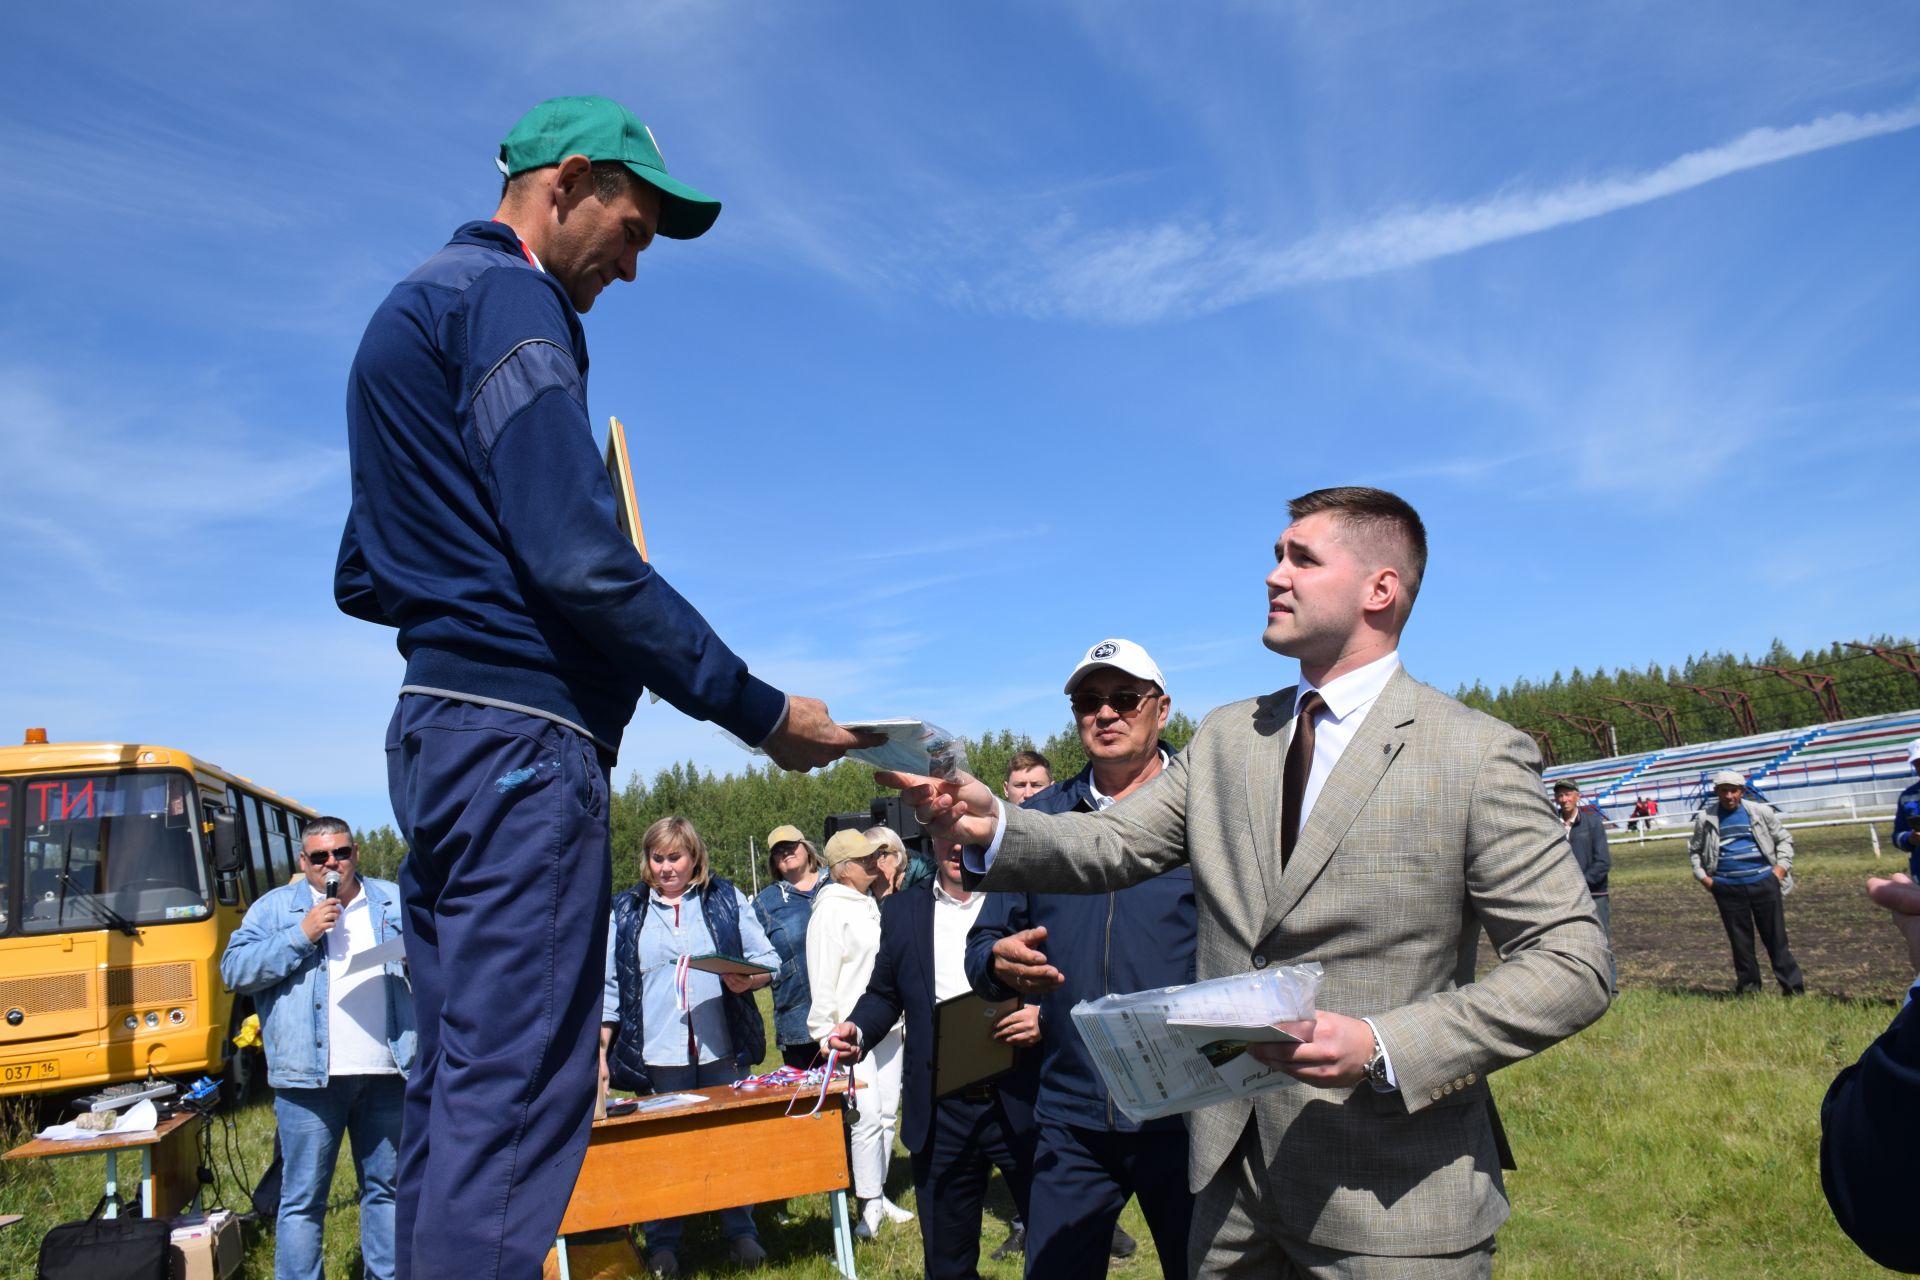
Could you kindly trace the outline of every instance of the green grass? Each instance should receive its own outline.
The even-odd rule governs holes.
[[[1830,1278],[1879,1275],[1835,1228],[1820,1192],[1817,1172],[1818,1106],[1827,1084],[1887,1024],[1893,1007],[1886,1001],[1730,999],[1637,987],[1630,983],[1610,1012],[1589,1031],[1493,1078],[1494,1090],[1521,1168],[1508,1179],[1514,1215],[1500,1236],[1497,1275],[1518,1278]],[[100,1160],[0,1164],[0,1212],[24,1213],[27,1221],[0,1232],[0,1277],[31,1276],[39,1238],[52,1224],[85,1215],[99,1194]],[[766,1206],[757,1215],[774,1264],[763,1275],[825,1279],[832,1275],[825,1196],[791,1201],[786,1225]],[[1800,867],[1805,877],[1853,881],[1900,866],[1895,859],[1874,860],[1862,829],[1828,828],[1799,834]],[[1671,885],[1690,895],[1683,844],[1616,845],[1615,885]],[[329,1277],[359,1275],[352,1166],[343,1152],[325,1238]],[[921,1274],[918,1222],[885,1229],[877,1241],[856,1246],[863,1277],[909,1277]],[[251,1177],[258,1177],[271,1149],[272,1109],[262,1103],[235,1115],[236,1139]],[[689,1271],[723,1272],[724,1250],[711,1217],[691,1223],[682,1257]],[[1018,1277],[1017,1263],[989,1263],[984,1255],[1004,1237],[1005,1192],[996,1181],[983,1234],[982,1275]],[[1122,1222],[1142,1243],[1138,1255],[1111,1270],[1118,1277],[1154,1277],[1160,1270],[1136,1205]],[[271,1276],[272,1235],[250,1235],[245,1275]],[[906,1158],[894,1162],[889,1191],[897,1202],[914,1208]],[[29,1130],[18,1106],[0,1114],[0,1139],[14,1146]],[[1858,946],[1871,955],[1899,945],[1876,921]],[[221,1155],[221,1180],[229,1204],[245,1202]],[[1615,931],[1632,926],[1616,909]],[[1719,933],[1702,906],[1702,927]]]

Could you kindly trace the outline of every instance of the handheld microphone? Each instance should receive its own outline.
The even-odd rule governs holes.
[[[324,886],[327,899],[334,900],[338,899],[341,876],[337,871],[329,870],[324,879]]]

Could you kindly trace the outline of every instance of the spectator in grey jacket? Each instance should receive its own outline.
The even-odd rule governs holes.
[[[1609,946],[1609,989],[1617,995],[1617,967],[1611,949],[1609,894],[1610,853],[1604,822],[1595,810],[1581,805],[1581,794],[1577,784],[1565,778],[1553,784],[1553,798],[1567,832],[1567,838],[1593,899],[1598,917]]]
[[[1733,953],[1737,995],[1760,991],[1761,984],[1753,942],[1756,929],[1767,950],[1776,979],[1787,996],[1804,994],[1804,978],[1789,949],[1783,907],[1794,852],[1792,838],[1771,806],[1745,797],[1746,778],[1736,771],[1723,770],[1711,779],[1716,800],[1696,813],[1688,850],[1695,878],[1713,894]]]

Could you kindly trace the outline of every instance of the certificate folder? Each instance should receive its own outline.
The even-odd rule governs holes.
[[[716,952],[693,957],[688,960],[688,968],[718,975],[730,975],[758,976],[774,972],[769,967],[757,964],[744,959]]]
[[[970,992],[940,1002],[935,1009],[934,1064],[934,1096],[945,1096],[1008,1072],[1015,1065],[1016,1047],[994,1038],[992,1033],[1002,1019],[1018,1007],[1017,998],[990,1002]]]

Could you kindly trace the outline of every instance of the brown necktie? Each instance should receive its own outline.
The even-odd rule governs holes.
[[[1296,724],[1284,763],[1282,809],[1281,858],[1284,867],[1295,847],[1301,823],[1302,805],[1313,760],[1315,733],[1314,717],[1327,706],[1318,691],[1309,691],[1301,701]]]

